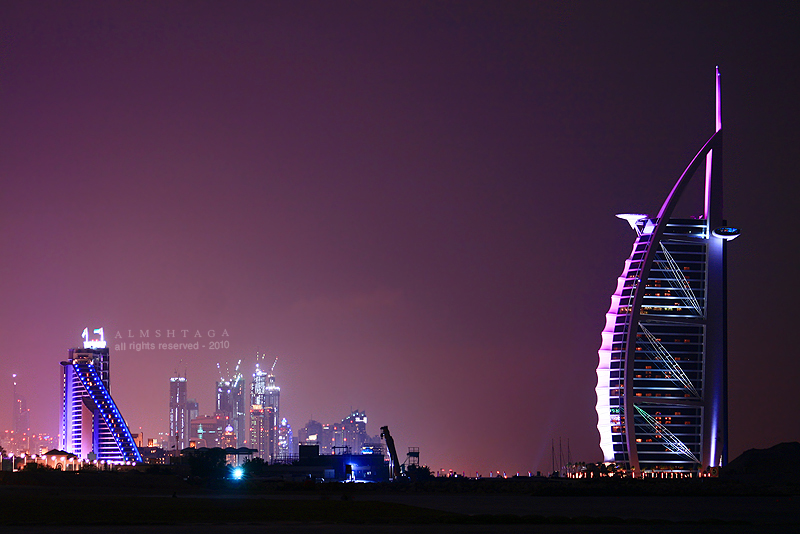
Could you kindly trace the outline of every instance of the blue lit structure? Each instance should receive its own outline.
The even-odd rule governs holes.
[[[719,74],[717,70],[717,99],[716,130],[690,163],[665,200],[657,216],[626,214],[617,216],[628,221],[637,234],[631,254],[618,281],[603,331],[597,370],[597,409],[600,444],[605,461],[615,462],[635,472],[669,472],[692,473],[727,464],[727,374],[726,243],[738,235],[738,230],[727,225],[722,216],[722,132],[720,106]],[[671,218],[685,188],[704,162],[705,166],[705,204],[703,216],[693,219]]]
[[[113,462],[142,462],[142,458],[138,450],[127,425],[110,394],[110,379],[109,350],[104,348],[69,349],[69,360],[61,362],[62,368],[63,402],[61,419],[60,448],[65,451],[74,454],[82,460],[94,459],[98,461]]]
[[[263,467],[257,475],[261,476],[300,480],[350,481],[357,482],[383,482],[388,481],[388,467],[381,449],[373,454],[335,454],[331,455],[321,454],[319,445],[304,445],[300,444],[297,459],[291,462],[271,464]]]

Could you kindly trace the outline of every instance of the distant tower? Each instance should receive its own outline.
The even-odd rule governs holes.
[[[63,396],[59,448],[84,460],[95,459],[99,461],[120,462],[124,461],[143,462],[126,423],[110,395],[110,364],[109,351],[100,328],[93,332],[100,335],[100,340],[90,340],[88,333],[84,330],[84,348],[69,349],[68,361],[61,361]]]
[[[293,436],[292,429],[286,418],[283,418],[278,428],[278,438],[277,455],[278,457],[287,458],[293,453]]]
[[[196,399],[188,399],[186,402],[186,407],[188,415],[189,425],[191,421],[199,416],[199,405]]]
[[[271,414],[270,429],[270,458],[273,459],[278,455],[278,426],[280,419],[280,388],[276,385],[274,371],[275,364],[273,364],[272,368],[267,378],[266,397],[266,407]],[[277,363],[277,358],[274,362]]]
[[[366,431],[367,417],[364,411],[353,410],[350,415],[346,417],[339,423],[333,425],[333,434],[332,445],[341,452],[349,451],[354,454],[361,454],[361,449],[364,443],[369,442],[369,437]]]
[[[246,440],[246,427],[245,402],[244,389],[245,385],[243,377],[239,369],[242,360],[239,360],[233,374],[229,377],[221,376],[220,381],[216,383],[216,414],[222,417],[227,417],[233,429],[233,434],[237,442],[237,446],[243,446]]]
[[[305,445],[321,445],[322,440],[321,436],[323,429],[323,424],[312,419],[308,421],[307,425],[299,430],[299,434],[298,437],[301,443]]]
[[[18,393],[17,386],[16,374],[12,374],[13,384],[13,415],[14,431],[19,440],[23,434],[29,433],[29,410],[27,407],[25,397]]]
[[[257,361],[255,372],[251,383],[250,414],[250,447],[258,451],[257,456],[265,460],[269,461],[269,422],[271,419],[265,411],[267,374],[260,366]]]
[[[177,376],[170,378],[170,414],[169,418],[170,432],[170,442],[175,444],[176,449],[179,451],[189,446],[188,442],[189,416],[187,402],[187,381],[186,377]]]
[[[268,461],[273,461],[277,457],[278,430],[280,395],[280,389],[275,383],[274,369],[277,358],[269,373],[263,370],[257,360],[256,367],[251,386],[250,419],[250,447],[259,450],[258,456]]]
[[[236,448],[237,444],[232,425],[227,425],[222,431],[219,440],[219,446],[222,448],[226,448],[231,447]]]

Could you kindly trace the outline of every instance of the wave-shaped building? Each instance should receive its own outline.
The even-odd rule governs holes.
[[[143,461],[140,453],[125,421],[110,394],[110,353],[102,337],[102,329],[97,329],[101,336],[101,341],[89,341],[86,329],[84,347],[69,349],[69,359],[61,362],[62,370],[61,374],[63,391],[60,430],[60,449],[75,455],[82,460],[93,460],[113,463],[126,462],[135,463]]]
[[[599,354],[597,393],[598,428],[604,459],[640,474],[644,472],[673,472],[694,473],[727,464],[727,328],[726,305],[726,243],[738,235],[738,230],[727,226],[722,213],[722,135],[719,74],[716,70],[716,129],[677,181],[656,215],[624,214],[617,216],[628,221],[636,234],[631,254],[626,262],[608,311]],[[698,218],[681,219],[671,217],[682,195],[703,164],[705,168],[704,213]]]

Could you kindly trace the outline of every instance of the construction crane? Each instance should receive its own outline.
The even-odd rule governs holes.
[[[243,377],[242,373],[239,371],[242,360],[239,359],[234,370],[234,374],[227,379],[225,375],[229,375],[230,371],[228,367],[226,361],[226,372],[224,376],[221,370],[221,366],[219,362],[217,364],[218,371],[220,372],[220,382],[224,383],[229,382],[234,388]]]
[[[381,428],[381,437],[385,440],[390,456],[390,479],[394,479],[400,477],[401,472],[401,468],[394,442],[387,425]]]

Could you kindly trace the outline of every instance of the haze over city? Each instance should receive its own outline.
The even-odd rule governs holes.
[[[32,431],[57,433],[60,403],[59,365],[87,328],[103,327],[111,350],[111,390],[132,431],[152,437],[167,431],[169,377],[183,372],[202,413],[213,413],[217,362],[232,369],[238,360],[249,383],[257,352],[275,359],[282,414],[297,430],[309,420],[338,421],[355,409],[366,411],[371,436],[389,424],[400,451],[417,445],[423,465],[469,473],[549,471],[552,440],[569,441],[572,460],[599,461],[595,387],[600,331],[634,233],[615,213],[653,213],[692,157],[714,130],[714,66],[722,72],[726,219],[743,233],[728,249],[730,456],[800,438],[793,416],[800,407],[794,388],[800,373],[793,333],[798,248],[792,233],[798,197],[798,5],[784,2],[757,6],[712,2],[674,4],[483,2],[174,2],[5,2],[0,5],[0,296],[0,356],[5,374],[0,383],[0,429],[11,427],[11,373],[28,403]],[[195,348],[116,347],[129,342],[199,342]]]

